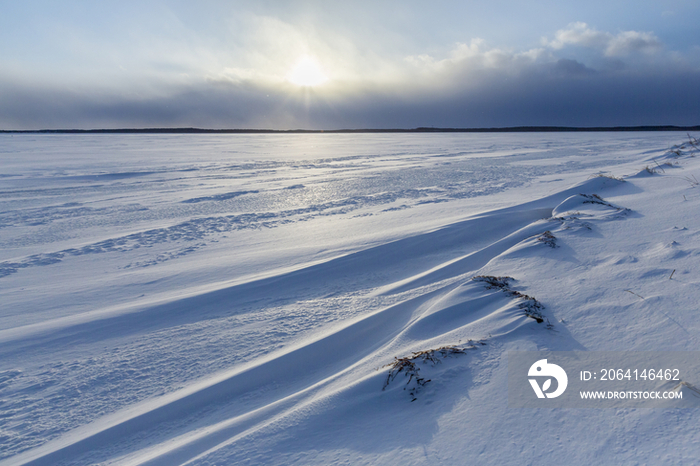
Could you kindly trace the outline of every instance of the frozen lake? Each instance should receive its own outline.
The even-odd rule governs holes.
[[[596,173],[627,162],[637,153],[664,150],[680,139],[678,133],[518,133],[514,134],[280,135],[2,135],[0,176],[1,274],[6,277],[23,268],[65,261],[82,255],[109,253],[121,259],[121,267],[144,268],[200,252],[218,242],[238,250],[240,237],[251,238],[250,231],[278,229],[281,237],[312,228],[317,236],[340,245],[358,240],[355,236],[400,235],[483,210],[499,201],[492,198],[513,188],[548,182],[532,195],[567,183],[556,176],[582,172]],[[342,221],[343,231],[326,226],[329,219]],[[301,238],[297,246],[310,245]]]
[[[0,459],[18,465],[35,458],[42,465],[60,461],[170,464],[231,462],[316,463],[335,461],[386,463],[390,457],[418,463],[429,460],[428,450],[454,460],[461,450],[418,441],[419,425],[409,429],[410,448],[390,426],[405,423],[399,398],[369,399],[371,374],[402,352],[476,338],[495,339],[467,368],[474,387],[499,378],[498,360],[509,344],[560,349],[590,349],[604,337],[632,350],[639,333],[619,336],[612,323],[597,335],[588,324],[547,337],[528,337],[534,319],[495,316],[510,305],[494,299],[476,319],[438,320],[419,330],[412,325],[427,301],[440,298],[453,303],[482,302],[482,288],[463,281],[507,261],[523,287],[545,294],[547,319],[575,319],[575,314],[531,278],[556,272],[548,264],[524,259],[540,253],[521,252],[537,234],[560,227],[569,268],[557,278],[585,269],[597,280],[570,292],[576,308],[593,299],[590,292],[610,279],[581,265],[587,251],[626,261],[625,245],[604,253],[594,236],[620,239],[633,234],[616,231],[634,220],[596,224],[595,212],[587,225],[554,219],[557,206],[576,193],[609,194],[623,207],[637,213],[647,200],[649,178],[635,178],[626,183],[594,175],[629,176],[662,159],[670,147],[688,139],[681,132],[633,133],[604,133],[191,135],[0,135]],[[453,426],[458,413],[471,412],[461,397],[442,404],[427,428],[439,443],[444,426]],[[685,314],[673,317],[688,335],[683,346],[673,333],[658,333],[651,342],[687,350],[697,345],[698,321]],[[380,424],[386,445],[363,449],[363,425],[375,409],[397,423]],[[628,434],[626,423],[616,424],[607,415],[586,415],[583,424]],[[668,179],[668,189],[693,187],[691,172],[675,176],[671,166],[653,180]],[[355,427],[334,440],[314,441],[314,436],[335,425],[338,416]],[[334,400],[338,392],[361,398],[374,407],[360,413]],[[692,237],[700,227],[695,215],[677,213],[684,223]],[[526,421],[510,413],[491,421],[494,429],[506,421],[521,427]],[[630,232],[649,231],[657,218],[645,212],[646,223]],[[566,246],[567,235],[582,235],[581,246]],[[689,203],[697,203],[697,190],[679,192]],[[657,239],[629,240],[635,251]],[[570,423],[551,412],[539,421]],[[504,449],[501,461],[517,459],[516,450]],[[562,427],[563,436],[579,437],[576,427]],[[319,364],[309,354],[323,341]],[[697,416],[688,411],[676,420],[697,422]],[[500,445],[483,440],[480,448],[497,451]],[[643,430],[634,437],[643,444],[652,433]],[[361,324],[389,310],[379,323]],[[255,446],[258,441],[268,446],[264,456]],[[658,264],[672,256],[649,257]],[[483,422],[483,414],[474,413],[473,422]],[[658,421],[652,413],[642,421]]]

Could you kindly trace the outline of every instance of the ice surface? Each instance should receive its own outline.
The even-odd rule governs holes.
[[[698,350],[700,273],[699,162],[679,133],[534,133],[530,134],[243,135],[0,135],[0,464],[20,464],[356,464],[540,464],[692,463],[700,454],[692,427],[700,414],[682,410],[520,410],[507,408],[506,350]],[[469,349],[417,364],[422,383],[401,373],[386,385],[394,359],[451,345]],[[509,277],[509,294],[473,276]],[[686,380],[681,389],[691,394],[700,380]]]

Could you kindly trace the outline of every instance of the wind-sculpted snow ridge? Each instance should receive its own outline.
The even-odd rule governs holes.
[[[367,397],[380,397],[385,374],[375,370],[394,355],[436,345],[443,341],[467,341],[471,335],[505,335],[536,322],[523,316],[519,306],[502,293],[488,290],[476,283],[469,282],[446,285],[417,297],[409,298],[302,346],[266,357],[243,368],[209,379],[177,392],[141,404],[97,421],[27,454],[23,459],[30,464],[58,464],[62,461],[105,461],[113,455],[127,454],[134,450],[142,450],[135,462],[150,460],[145,464],[174,464],[196,456],[231,440],[248,434],[274,420],[295,419],[310,408],[313,412],[339,396],[360,400]],[[438,381],[439,375],[433,374],[432,378]],[[385,393],[393,394],[390,386]]]
[[[94,420],[43,445],[13,457],[10,464],[50,464],[116,461],[131,464],[173,464],[230,451],[239,441],[286,425],[303,431],[319,419],[329,419],[348,411],[366,411],[366,405],[393,419],[403,403],[413,401],[431,403],[446,397],[432,418],[452,404],[456,385],[468,391],[488,382],[486,375],[509,341],[525,338],[543,344],[567,344],[567,331],[551,324],[555,310],[519,290],[524,284],[512,278],[491,276],[483,273],[514,256],[534,257],[544,254],[558,254],[562,248],[549,248],[538,239],[547,232],[553,236],[566,229],[568,220],[551,216],[586,207],[588,219],[603,218],[610,210],[621,211],[592,194],[618,182],[597,178],[539,200],[480,215],[435,231],[402,239],[295,271],[161,304],[129,310],[125,313],[86,316],[0,333],[0,352],[30,351],[34,348],[58,346],[67,341],[94,342],[107,333],[112,338],[215,318],[230,309],[227,304],[285,299],[291,295],[303,296],[303,289],[321,291],[343,281],[346,290],[374,287],[373,295],[394,303],[369,314],[336,324],[323,335],[310,338],[259,357],[161,396],[151,397]],[[448,252],[473,236],[490,231],[494,234],[487,245],[467,255],[431,263],[436,251]],[[406,383],[386,383],[394,379],[385,367],[393,361],[408,361],[403,367],[421,375],[410,379],[409,398],[402,397]],[[371,271],[381,279],[369,285],[359,278]],[[404,265],[420,263],[423,257],[426,270],[406,271]],[[437,355],[459,356],[442,359],[437,365]]]

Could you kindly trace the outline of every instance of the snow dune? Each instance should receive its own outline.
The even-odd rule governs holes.
[[[508,189],[485,211],[473,202],[460,205],[474,212],[464,217],[450,206],[409,234],[357,236],[355,244],[339,244],[333,235],[317,237],[321,247],[310,261],[305,250],[295,253],[296,237],[279,250],[301,258],[288,267],[283,260],[228,280],[206,278],[206,274],[227,269],[228,259],[216,245],[204,247],[191,275],[163,263],[161,271],[135,277],[153,277],[151,288],[136,285],[103,264],[107,282],[91,282],[83,291],[93,301],[91,291],[153,290],[151,294],[112,303],[103,298],[96,307],[72,303],[72,312],[49,312],[0,329],[0,352],[4,360],[1,385],[6,420],[2,464],[319,464],[536,463],[552,461],[570,464],[692,461],[700,455],[691,428],[698,420],[697,410],[520,410],[507,408],[506,352],[510,350],[697,350],[700,324],[697,314],[700,243],[699,191],[693,177],[700,176],[700,164],[691,149],[648,152],[643,148],[657,136],[648,135],[608,166],[618,177],[592,176],[587,164],[533,178],[540,182]],[[372,207],[372,215],[398,215],[374,224],[352,210],[339,215],[362,228],[391,228],[392,221],[413,219],[410,210],[421,209],[418,217],[464,196],[453,200],[386,211],[387,203]],[[73,266],[64,254],[55,264],[18,268],[3,278],[13,286],[13,302],[23,305],[19,287],[51,267],[90,267],[94,258]],[[181,204],[240,201],[250,192],[236,187],[221,194],[189,196]],[[270,260],[252,234],[238,238],[249,246],[234,249],[244,264],[246,247],[263,263]],[[299,236],[308,235],[328,220],[320,216],[298,222]],[[672,163],[648,176],[632,176],[649,163],[666,158]],[[417,372],[391,372],[396,358],[413,358]],[[60,413],[62,420],[35,417],[22,406]],[[79,412],[71,398],[101,411],[95,416]],[[682,388],[692,396],[700,374],[693,374]],[[83,396],[92,386],[108,385],[106,395]],[[534,155],[517,163],[533,166],[545,159]],[[486,277],[506,277],[507,292]],[[177,377],[178,356],[184,370],[200,376]],[[47,408],[33,398],[32,390],[55,405]],[[308,178],[291,192],[304,190],[317,179]],[[38,298],[50,307],[51,289]],[[422,352],[447,347],[459,349],[427,354]],[[6,260],[6,267],[23,262],[17,257]],[[434,156],[430,153],[410,163],[423,163]],[[73,408],[83,421],[70,423]],[[3,312],[4,322],[12,322],[12,311]],[[171,370],[173,377],[148,375]],[[238,342],[220,336],[230,330]],[[374,175],[390,169],[381,162]],[[174,362],[158,352],[172,351]],[[402,156],[388,166],[402,166]],[[75,379],[74,386],[56,379]],[[22,427],[24,418],[37,424]],[[216,356],[222,362],[206,366]],[[111,254],[134,254],[132,249]]]

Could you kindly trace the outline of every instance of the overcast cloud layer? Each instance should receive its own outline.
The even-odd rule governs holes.
[[[311,2],[204,2],[195,6],[178,2],[99,4],[92,2],[0,2],[0,129],[155,127],[258,128],[348,128],[483,127],[529,125],[601,126],[618,125],[700,125],[700,34],[693,18],[700,17],[697,2],[676,1],[666,2],[617,2],[615,8],[598,1],[578,10],[553,3],[527,9],[518,2],[498,1],[489,7],[469,2],[445,2],[436,7],[417,2],[355,3],[353,7]],[[328,80],[318,87],[302,87],[289,82],[290,71],[304,55],[317,61]]]

